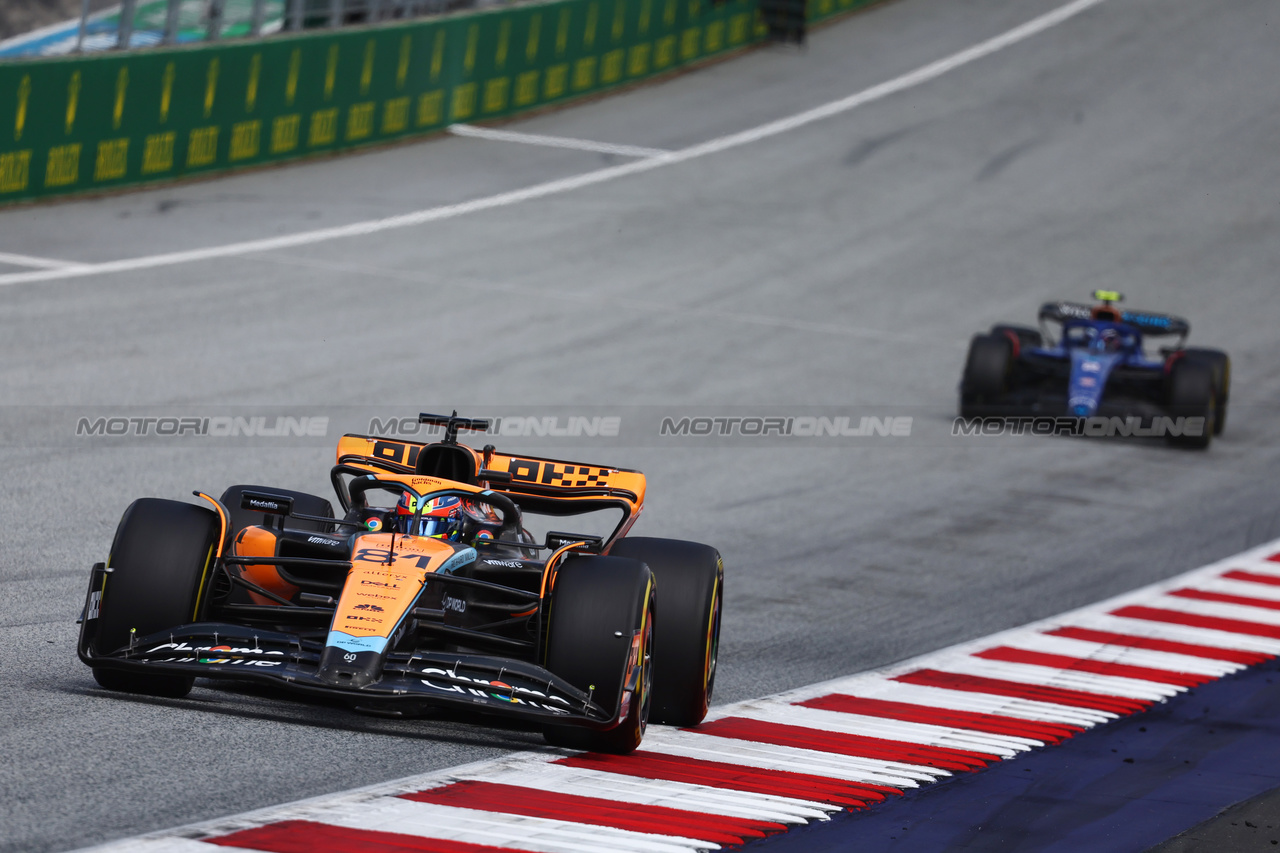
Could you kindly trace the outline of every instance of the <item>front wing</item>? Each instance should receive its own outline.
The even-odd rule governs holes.
[[[536,664],[494,656],[438,652],[392,653],[387,656],[380,679],[362,688],[339,687],[319,680],[317,673],[323,644],[286,633],[257,630],[226,623],[196,623],[134,639],[131,645],[109,654],[98,654],[93,650],[92,619],[83,623],[78,649],[79,658],[87,665],[133,672],[247,680],[274,685],[300,693],[337,699],[365,708],[457,707],[523,719],[532,722],[606,729],[616,726],[624,716],[618,709],[604,709],[587,694]]]

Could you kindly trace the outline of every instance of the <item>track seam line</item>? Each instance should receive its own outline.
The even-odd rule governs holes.
[[[641,158],[651,158],[673,153],[668,149],[662,149],[594,141],[574,138],[522,133],[475,126],[467,124],[455,124],[448,127],[448,132],[456,136],[474,138],[490,141],[508,142]]]

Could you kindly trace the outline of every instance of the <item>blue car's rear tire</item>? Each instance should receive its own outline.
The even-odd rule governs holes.
[[[1229,356],[1224,352],[1212,349],[1188,348],[1184,351],[1183,360],[1191,359],[1208,365],[1212,373],[1215,390],[1215,402],[1216,408],[1213,435],[1221,435],[1225,427],[1231,380],[1231,365]]]
[[[992,327],[990,334],[994,336],[1003,335],[1007,337],[1012,336],[1017,342],[1020,349],[1043,346],[1043,337],[1039,330],[1023,326],[1007,324],[998,324]]]
[[[1167,409],[1174,418],[1203,418],[1203,428],[1199,435],[1169,435],[1167,441],[1176,446],[1197,449],[1207,449],[1216,430],[1217,390],[1214,383],[1211,365],[1196,359],[1188,359],[1184,357],[1173,364],[1168,380]]]

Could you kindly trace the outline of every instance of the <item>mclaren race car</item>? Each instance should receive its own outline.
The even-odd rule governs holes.
[[[1221,434],[1225,425],[1230,384],[1230,359],[1224,351],[1185,347],[1190,328],[1187,320],[1170,315],[1119,309],[1122,294],[1112,291],[1095,291],[1096,306],[1061,301],[1046,303],[1039,310],[1039,329],[1001,324],[972,338],[960,385],[960,413],[962,418],[1031,416],[1045,419],[1074,420],[1085,426],[1084,434],[1163,435],[1174,444],[1199,448],[1207,447],[1213,435]],[[1143,347],[1146,339],[1172,336],[1176,342],[1149,355]]]
[[[635,470],[478,450],[457,442],[458,431],[487,429],[487,421],[457,417],[420,415],[442,437],[433,444],[348,434],[340,440],[331,477],[341,514],[324,498],[279,488],[233,485],[217,499],[197,491],[201,504],[143,497],[126,508],[107,560],[92,567],[77,651],[106,689],[172,697],[188,694],[195,678],[254,680],[317,696],[335,697],[359,709],[385,714],[443,705],[529,720],[555,745],[622,753],[636,749],[649,721],[690,727],[705,716],[715,681],[723,590],[723,564],[715,548],[691,542],[626,536],[644,506],[645,477]],[[536,539],[528,526],[536,520],[559,527]],[[588,522],[601,526],[600,533],[562,532]]]

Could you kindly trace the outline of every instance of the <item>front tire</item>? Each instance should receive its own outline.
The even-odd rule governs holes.
[[[662,630],[655,637],[654,653],[655,667],[661,677],[654,684],[652,722],[678,726],[695,726],[705,718],[713,693],[717,663],[723,596],[723,562],[716,549],[699,543],[666,539],[637,537],[618,540],[611,548],[610,555],[642,561],[652,570],[663,598]]]
[[[620,725],[602,732],[579,726],[548,726],[543,733],[552,745],[617,754],[629,754],[639,745],[648,722],[652,695],[652,645],[655,634],[655,586],[653,573],[641,562],[613,557],[575,556],[567,558],[557,571],[552,594],[546,668],[592,696],[592,700],[603,707],[626,712]]]
[[[106,655],[127,646],[136,638],[197,621],[205,603],[202,597],[207,587],[221,525],[217,514],[207,508],[170,500],[147,498],[137,500],[125,510],[113,541],[93,645],[96,654]],[[108,667],[94,667],[94,679],[106,689],[172,697],[182,697],[192,689],[193,677],[115,670]]]

